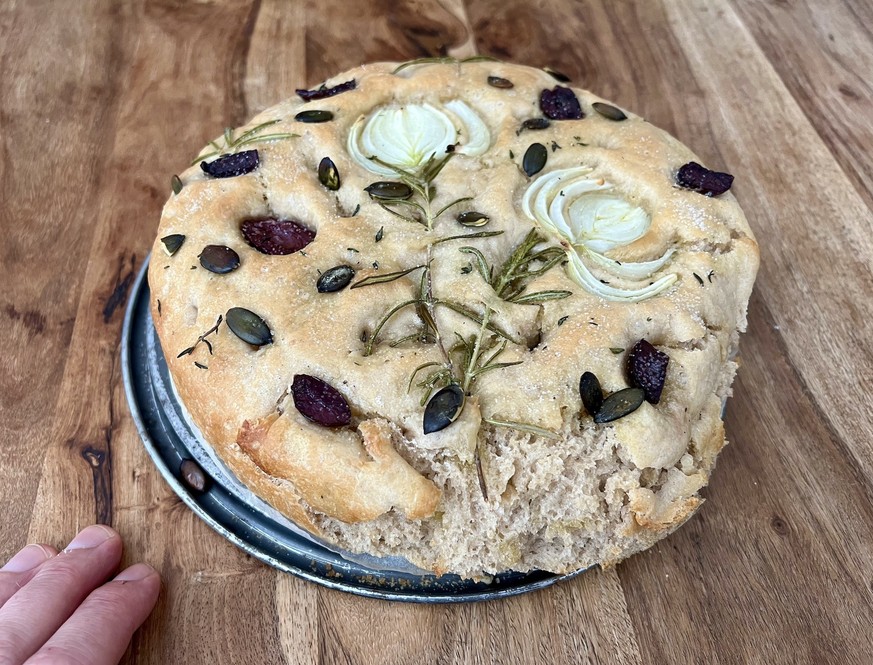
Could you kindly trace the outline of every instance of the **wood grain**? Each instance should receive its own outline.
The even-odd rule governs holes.
[[[632,2],[552,0],[367,0],[362,2],[254,0],[80,2],[11,0],[0,4],[0,258],[0,319],[8,341],[0,379],[0,499],[7,512],[0,525],[0,561],[31,539],[62,545],[81,526],[99,519],[115,525],[126,539],[126,561],[145,559],[160,569],[165,585],[158,607],[132,644],[124,662],[139,663],[674,663],[870,663],[873,617],[873,353],[873,195],[868,174],[873,170],[873,8],[859,0],[639,0]],[[737,174],[735,189],[762,244],[762,267],[742,344],[742,366],[726,416],[730,440],[699,515],[669,539],[611,570],[591,573],[543,592],[487,604],[429,607],[366,600],[324,589],[265,567],[219,538],[177,499],[154,471],[127,412],[118,360],[121,320],[133,274],[145,258],[173,174],[207,138],[290,95],[360,62],[476,52],[564,71],[578,83],[633,109],[693,147],[708,165]]]

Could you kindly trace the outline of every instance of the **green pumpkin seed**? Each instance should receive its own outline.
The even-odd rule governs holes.
[[[571,81],[571,78],[567,75],[559,71],[553,69],[549,67],[542,67],[543,71],[549,74],[556,80],[563,83],[567,83]]]
[[[602,405],[594,417],[594,422],[600,424],[612,422],[633,412],[641,406],[645,398],[645,391],[640,388],[626,388],[610,395],[603,401]]]
[[[330,111],[318,110],[309,110],[303,111],[295,115],[295,120],[299,122],[310,123],[321,123],[330,121],[334,118],[334,114]]]
[[[272,333],[264,320],[254,313],[247,309],[239,307],[233,307],[227,311],[225,320],[227,325],[234,334],[246,343],[256,346],[262,346],[273,342]]]
[[[173,256],[180,248],[185,240],[186,236],[181,234],[171,234],[160,238],[165,251],[169,256]]]
[[[550,120],[546,118],[532,118],[524,121],[521,126],[521,130],[542,130],[548,128],[551,124]]]
[[[514,87],[514,84],[508,79],[496,76],[488,76],[487,82],[490,86],[501,89],[509,89]]]
[[[231,272],[238,268],[240,264],[240,259],[237,253],[232,249],[228,247],[220,245],[207,245],[202,251],[198,258],[202,267],[211,272],[218,274],[226,274]]]
[[[179,176],[174,174],[171,179],[171,185],[173,193],[177,195],[180,193],[184,186]]]
[[[348,285],[355,274],[355,270],[347,265],[340,265],[327,270],[318,277],[316,286],[319,293],[328,293],[340,291]]]
[[[467,211],[457,215],[456,219],[462,226],[469,227],[480,227],[486,225],[490,218],[483,213],[475,211]]]
[[[599,381],[593,373],[586,372],[581,375],[579,388],[583,406],[589,414],[593,416],[599,412],[604,401],[602,389]]]
[[[320,162],[318,168],[318,176],[319,180],[323,186],[330,190],[335,191],[340,188],[340,177],[337,168],[333,162],[329,157],[324,157]]]
[[[393,181],[378,181],[363,189],[374,199],[385,200],[401,200],[410,198],[414,191],[405,183]]]
[[[458,418],[463,409],[465,402],[465,393],[458,384],[450,384],[437,392],[429,401],[425,409],[423,419],[423,430],[426,435],[446,428]]]
[[[534,143],[529,146],[524,155],[522,163],[522,167],[525,173],[530,177],[541,171],[545,166],[548,156],[548,152],[545,146],[539,143]]]
[[[627,119],[627,115],[620,109],[607,103],[595,102],[592,105],[595,111],[601,115],[613,121],[622,121]]]

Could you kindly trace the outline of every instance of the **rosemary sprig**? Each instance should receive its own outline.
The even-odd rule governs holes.
[[[233,138],[233,128],[225,128],[223,136],[224,148],[213,141],[208,142],[213,150],[204,154],[199,154],[191,163],[191,167],[204,160],[218,155],[235,152],[242,147],[253,143],[294,138],[300,135],[288,133],[258,134],[264,129],[281,121],[281,119],[275,119],[256,126],[244,132],[239,137]]]
[[[460,239],[470,239],[490,237],[501,235],[505,232],[501,230],[502,231],[486,231],[467,234],[454,235],[440,238],[431,243],[435,245],[445,242]]]
[[[544,302],[568,297],[573,292],[560,290],[544,291],[524,295],[527,281],[542,275],[564,259],[564,251],[558,247],[548,247],[542,250],[536,251],[536,246],[545,240],[532,228],[525,238],[516,248],[496,272],[479,249],[469,246],[460,247],[459,251],[474,256],[477,271],[502,299],[519,304],[540,304]]]
[[[353,289],[376,284],[387,283],[398,279],[416,270],[426,267],[422,264],[405,270],[398,271],[368,276],[352,284],[349,288]]]
[[[443,156],[437,158],[437,153],[432,153],[426,162],[415,172],[409,171],[374,156],[368,158],[374,162],[394,171],[399,181],[411,189],[418,200],[409,200],[408,196],[393,198],[380,197],[378,203],[381,207],[396,216],[407,221],[424,225],[429,231],[433,229],[434,222],[450,208],[460,203],[471,200],[473,197],[460,197],[434,212],[432,205],[436,192],[433,182],[448,162],[457,153],[450,151]],[[409,214],[403,214],[391,206],[398,206],[405,207],[410,210]]]
[[[397,304],[388,311],[377,324],[372,333],[368,338],[365,347],[363,356],[368,356],[372,354],[374,344],[381,330],[388,321],[397,313],[408,306],[420,302],[420,299],[410,299]]]

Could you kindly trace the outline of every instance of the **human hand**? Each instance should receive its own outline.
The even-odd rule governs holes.
[[[38,664],[91,665],[115,665],[120,660],[134,632],[144,621],[155,605],[160,588],[160,577],[154,569],[142,563],[131,566],[107,582],[108,577],[116,570],[121,558],[122,543],[118,533],[106,526],[96,525],[82,530],[62,553],[47,545],[29,545],[18,552],[0,571],[0,665]]]

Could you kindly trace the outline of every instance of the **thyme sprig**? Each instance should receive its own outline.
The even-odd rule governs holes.
[[[209,354],[213,355],[213,348],[211,343],[207,338],[208,336],[217,332],[223,320],[223,315],[219,315],[215,325],[199,336],[194,344],[180,352],[176,357],[179,358],[192,353],[200,343],[204,343],[207,347]]]
[[[253,143],[294,138],[300,135],[289,133],[258,134],[263,130],[281,121],[281,119],[275,119],[256,126],[244,132],[238,136],[234,138],[232,128],[225,128],[223,136],[224,148],[214,141],[208,143],[214,150],[203,154],[199,154],[191,163],[191,167],[204,160],[214,156],[236,152],[242,147]]]

